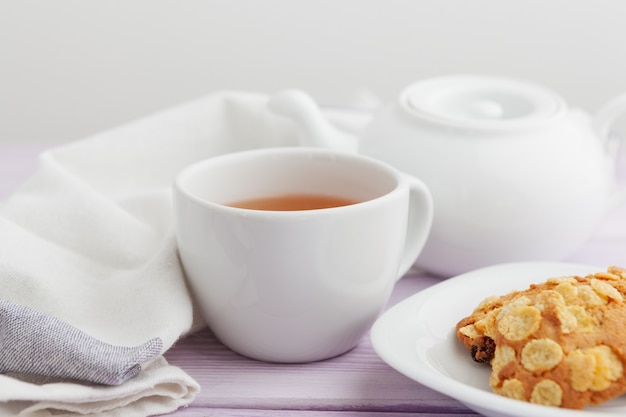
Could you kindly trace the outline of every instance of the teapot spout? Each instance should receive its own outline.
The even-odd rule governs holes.
[[[356,137],[347,133],[342,132],[331,124],[322,113],[316,102],[307,94],[300,90],[285,90],[271,96],[267,104],[268,108],[274,113],[290,120],[294,123],[299,132],[300,144],[306,146],[327,148],[345,152],[354,153],[358,152],[358,143]]]

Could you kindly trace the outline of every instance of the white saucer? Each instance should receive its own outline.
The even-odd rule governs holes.
[[[626,415],[626,395],[598,406],[591,406],[582,411],[541,406],[507,398],[494,394],[488,384],[490,369],[488,365],[473,362],[468,352],[456,338],[455,325],[462,318],[470,314],[480,301],[491,295],[502,295],[510,291],[526,289],[530,283],[543,281],[549,277],[574,274],[581,275],[602,271],[605,267],[599,267],[562,263],[533,263],[504,264],[477,270],[449,279],[417,293],[394,306],[380,317],[371,329],[371,342],[376,353],[393,368],[417,382],[458,400],[476,412],[492,417],[527,416],[542,417],[593,417]]]

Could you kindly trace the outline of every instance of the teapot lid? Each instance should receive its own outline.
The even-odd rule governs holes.
[[[400,105],[411,114],[434,123],[462,128],[496,130],[520,129],[538,127],[554,120],[567,111],[567,104],[558,94],[542,86],[525,81],[511,78],[474,75],[452,75],[424,80],[408,86],[400,95]]]

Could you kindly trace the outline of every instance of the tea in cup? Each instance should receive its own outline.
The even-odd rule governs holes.
[[[425,243],[432,223],[432,200],[429,190],[422,182],[372,158],[322,149],[294,147],[290,148],[265,148],[222,155],[199,162],[186,168],[177,176],[174,187],[174,204],[177,236],[180,259],[201,315],[218,339],[232,350],[248,357],[269,362],[296,363],[316,361],[339,355],[353,348],[366,333],[385,307],[395,283],[412,265]]]

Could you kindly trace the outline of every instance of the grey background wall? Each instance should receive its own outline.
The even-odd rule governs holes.
[[[394,97],[403,86],[422,78],[448,73],[469,72],[515,76],[540,82],[558,91],[571,102],[592,112],[614,95],[626,91],[626,3],[622,0],[371,0],[17,0],[0,0],[0,141],[19,140],[61,142],[70,141],[216,90],[234,89],[270,92],[293,86],[309,91],[321,104],[371,106]]]

